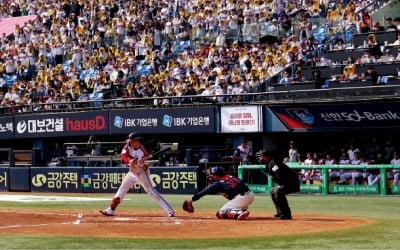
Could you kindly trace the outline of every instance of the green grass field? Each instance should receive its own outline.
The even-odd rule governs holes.
[[[177,240],[155,239],[110,238],[105,235],[101,238],[79,237],[43,237],[28,235],[1,235],[0,249],[235,249],[264,249],[268,248],[279,249],[359,249],[400,249],[400,200],[398,196],[381,197],[377,196],[345,196],[331,195],[327,196],[311,195],[290,195],[289,200],[294,216],[298,213],[305,214],[340,215],[346,216],[363,217],[373,219],[375,223],[347,230],[318,233],[268,237],[239,238],[234,236],[228,239],[203,239]],[[108,205],[108,201],[30,203],[10,202],[2,201],[0,207],[4,208],[66,209],[71,208],[85,211],[103,209]],[[142,194],[129,194],[120,209],[158,209],[158,207],[148,195]],[[195,203],[197,210],[210,210],[213,214],[225,201],[222,196],[217,195],[213,196],[207,196]],[[274,210],[269,195],[257,195],[255,202],[251,207],[250,211],[264,211],[273,216]],[[176,210],[180,210],[182,201],[191,196],[187,195],[165,195],[165,197]],[[63,194],[67,196],[83,196],[110,198],[113,194]],[[48,192],[34,195],[49,195]]]

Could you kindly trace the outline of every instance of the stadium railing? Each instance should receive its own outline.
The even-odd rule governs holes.
[[[171,96],[139,98],[113,99],[85,101],[50,103],[46,104],[20,105],[0,107],[0,116],[8,116],[24,114],[54,113],[59,112],[71,112],[95,110],[125,109],[128,108],[165,108],[191,106],[239,105],[257,104],[298,103],[310,103],[317,102],[321,103],[332,102],[344,102],[349,101],[350,96],[351,101],[378,100],[392,100],[397,99],[400,91],[397,84],[390,85],[368,86],[366,82],[366,86],[356,87],[329,88],[317,89],[288,90],[238,94],[238,95],[227,94],[219,95],[203,95]]]
[[[300,192],[307,193],[321,193],[322,195],[326,195],[336,193],[355,193],[374,194],[387,195],[389,192],[389,188],[391,194],[400,194],[400,185],[388,185],[387,172],[388,169],[393,169],[400,168],[400,165],[393,165],[389,164],[385,165],[303,165],[295,163],[293,164],[288,164],[291,168],[296,170],[307,169],[321,170],[321,184],[300,184]],[[329,172],[330,169],[341,169],[374,170],[379,170],[379,185],[341,185],[333,183],[330,183]],[[238,165],[238,177],[248,182],[251,177],[251,171],[257,170],[261,171],[261,175],[267,175],[266,169],[265,165]],[[256,184],[252,183],[248,183],[250,188],[252,191],[261,193],[268,192],[275,185],[269,175],[267,183],[260,183]]]

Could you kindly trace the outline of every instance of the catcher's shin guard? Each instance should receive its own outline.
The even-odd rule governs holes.
[[[227,213],[229,211],[225,210],[219,210],[221,211],[217,211],[216,216],[218,219],[226,219],[228,218]]]
[[[121,202],[120,198],[118,197],[114,197],[110,204],[110,206],[111,210],[115,210],[117,207]]]
[[[216,213],[217,218],[222,219],[237,219],[239,215],[246,211],[247,210],[235,209],[230,209],[226,210],[221,210]]]

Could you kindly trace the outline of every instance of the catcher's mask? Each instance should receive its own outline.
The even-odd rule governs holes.
[[[259,162],[262,163],[267,163],[263,161],[264,158],[262,157],[266,156],[270,158],[268,159],[275,159],[277,161],[281,161],[281,157],[279,152],[276,150],[260,150],[260,151],[256,153],[256,157]]]

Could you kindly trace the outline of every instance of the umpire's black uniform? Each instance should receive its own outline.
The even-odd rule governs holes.
[[[266,165],[269,174],[272,178],[273,182],[277,183],[279,185],[272,188],[271,193],[271,197],[273,201],[277,211],[275,217],[279,217],[281,219],[292,219],[291,212],[286,196],[288,194],[300,191],[300,183],[299,178],[297,173],[296,173],[285,164],[280,161],[275,160],[273,157],[274,154],[270,151],[263,151],[263,156],[262,160]]]

